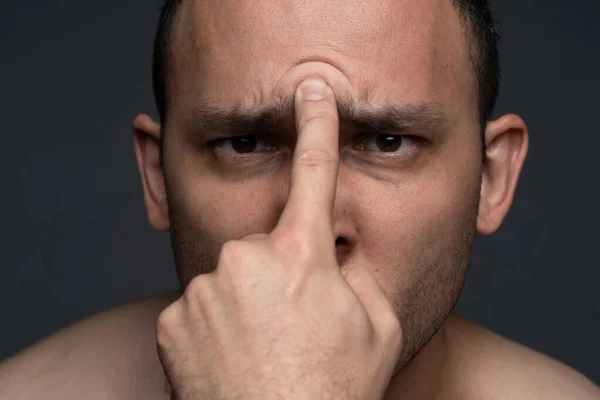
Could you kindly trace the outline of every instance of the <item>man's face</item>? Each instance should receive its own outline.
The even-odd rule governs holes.
[[[476,83],[470,61],[467,36],[459,15],[450,0],[397,0],[393,1],[309,0],[209,0],[184,1],[175,22],[168,87],[169,98],[168,121],[165,127],[164,171],[169,203],[170,226],[179,278],[184,287],[195,275],[215,269],[222,244],[252,233],[269,233],[275,226],[287,199],[296,134],[291,105],[296,85],[309,76],[319,76],[331,85],[340,103],[340,165],[333,219],[339,263],[358,262],[370,267],[397,311],[406,336],[400,365],[406,363],[439,328],[455,304],[463,283],[475,231],[481,179],[481,160]],[[264,122],[237,124],[238,116],[268,111],[275,105],[283,105],[279,118]],[[380,123],[379,117],[394,109],[398,126]],[[234,111],[226,121],[217,118],[221,111]]]

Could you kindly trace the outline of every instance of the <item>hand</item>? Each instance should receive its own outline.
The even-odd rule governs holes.
[[[215,272],[194,277],[180,298],[160,314],[157,329],[159,354],[173,391],[173,399],[189,400],[212,399],[382,399],[401,351],[402,333],[397,316],[377,281],[367,268],[357,264],[341,267],[337,264],[332,219],[338,171],[338,115],[333,92],[323,81],[312,79],[300,84],[296,94],[296,121],[298,137],[293,164],[289,199],[275,229],[269,234],[257,234],[225,243]],[[324,99],[318,100],[316,91],[309,91],[309,82],[321,83]]]

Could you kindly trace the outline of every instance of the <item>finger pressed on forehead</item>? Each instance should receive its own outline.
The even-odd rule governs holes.
[[[256,106],[281,97],[282,91],[291,99],[294,87],[307,77],[316,74],[330,84],[337,97],[383,104],[411,104],[434,103],[450,108],[476,99],[462,23],[450,0],[344,1],[226,1],[206,1],[184,0],[181,7],[172,39],[170,82],[171,98],[181,107],[207,102],[218,105]]]
[[[300,84],[295,93],[296,124],[298,133],[298,138],[294,154],[291,175],[291,185],[288,200],[275,230],[275,235],[291,235],[305,241],[313,241],[314,245],[324,246],[332,256],[334,249],[334,244],[332,220],[332,213],[335,196],[339,157],[338,146],[338,116],[333,92],[323,80],[316,78],[309,78]]]
[[[441,135],[448,130],[451,123],[450,117],[441,105],[433,103],[401,104],[397,105],[385,104],[378,104],[356,101],[351,97],[334,95],[339,120],[344,127],[363,132],[368,131],[374,134],[402,133],[404,131],[413,131]],[[201,132],[237,135],[254,135],[259,136],[278,127],[282,129],[291,128],[296,112],[293,94],[270,98],[263,104],[244,106],[227,105],[223,106],[207,103],[200,103],[185,116],[182,123],[185,132],[192,132],[197,135]]]

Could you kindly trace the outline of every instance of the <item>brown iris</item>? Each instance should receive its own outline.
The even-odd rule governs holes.
[[[231,145],[234,150],[238,153],[250,153],[256,150],[257,146],[257,138],[252,135],[243,136],[235,137],[231,139]]]
[[[387,135],[381,134],[376,137],[376,144],[378,149],[384,152],[394,152],[398,150],[402,144],[402,137],[397,135]]]

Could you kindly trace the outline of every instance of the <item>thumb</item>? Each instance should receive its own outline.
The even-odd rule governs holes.
[[[345,264],[341,269],[341,274],[364,306],[373,324],[376,328],[381,327],[381,323],[388,320],[391,314],[395,316],[395,311],[387,298],[383,289],[370,269],[362,264],[359,263]]]
[[[404,339],[402,328],[398,317],[393,307],[389,301],[383,289],[370,269],[364,265],[360,264],[346,264],[340,270],[341,274],[364,306],[374,330],[382,341],[383,360],[383,364],[390,375],[380,374],[382,378],[388,379],[387,383],[396,372],[394,369],[397,364],[400,357]]]

